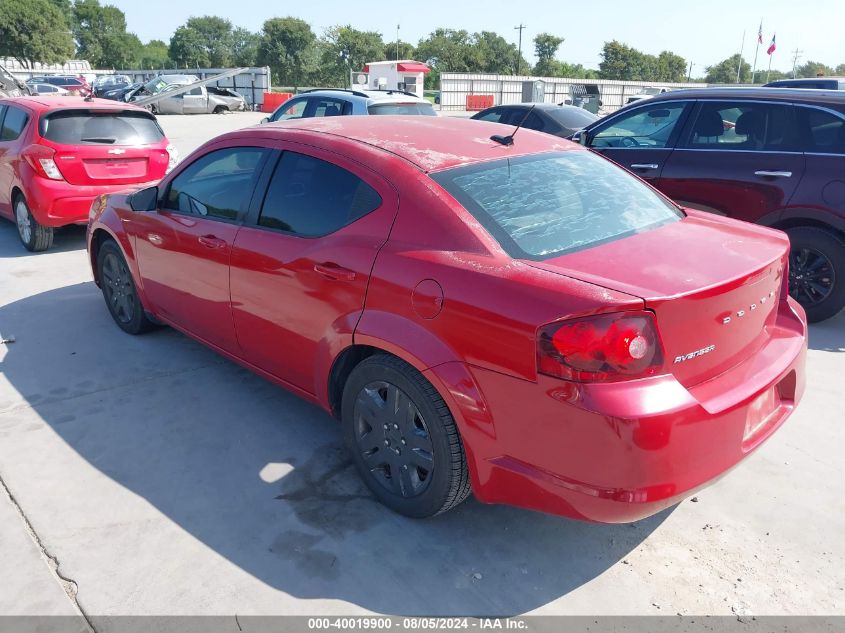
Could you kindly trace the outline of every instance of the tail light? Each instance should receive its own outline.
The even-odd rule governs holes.
[[[22,153],[23,157],[33,168],[39,176],[54,180],[63,180],[64,178],[54,159],[55,151],[51,148],[40,145],[34,144],[26,148]]]
[[[579,382],[607,382],[646,377],[657,374],[663,366],[663,353],[653,314],[645,311],[606,314],[552,323],[541,328],[538,333],[537,345],[538,371],[543,374]]]
[[[166,148],[168,155],[168,164],[167,168],[166,173],[168,173],[177,165],[178,161],[178,150],[174,145],[170,144]]]

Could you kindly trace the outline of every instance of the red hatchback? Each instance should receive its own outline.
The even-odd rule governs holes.
[[[176,151],[169,143],[153,115],[141,108],[109,101],[62,97],[20,97],[0,101],[0,215],[16,222],[23,245],[30,251],[44,251],[52,244],[54,227],[87,223],[91,203],[98,195],[157,181],[175,165]]]
[[[93,207],[87,236],[91,265],[115,322],[129,334],[167,323],[339,417],[354,464],[376,498],[408,516],[430,516],[459,504],[472,491],[483,502],[511,504],[593,521],[618,522],[642,518],[675,503],[728,470],[765,441],[792,413],[804,390],[806,323],[803,310],[787,293],[788,239],[779,231],[681,208],[614,164],[574,144],[534,132],[491,123],[432,117],[338,117],[266,125],[221,136],[202,147],[157,187],[100,198]]]

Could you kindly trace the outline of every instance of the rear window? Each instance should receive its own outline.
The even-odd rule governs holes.
[[[570,151],[499,160],[435,173],[431,176],[466,208],[491,234],[512,258],[543,260],[655,228],[683,217],[681,212],[643,183],[607,160],[586,151]]]
[[[436,116],[436,113],[430,103],[380,103],[368,106],[368,113],[371,115],[415,115]]]
[[[56,143],[67,144],[145,145],[158,143],[164,138],[164,134],[153,117],[145,112],[125,111],[65,110],[52,113],[41,118],[40,133],[46,139]]]

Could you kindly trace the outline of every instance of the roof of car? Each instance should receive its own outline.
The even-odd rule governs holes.
[[[714,87],[708,88],[681,89],[653,96],[648,101],[652,103],[661,101],[695,99],[732,98],[759,99],[793,101],[791,100],[826,102],[834,102],[838,104],[845,104],[845,91],[797,88],[763,87]]]
[[[0,103],[19,103],[34,110],[42,111],[75,108],[111,110],[145,110],[141,107],[105,99],[95,99],[87,100],[77,96],[42,96],[36,95],[16,97],[0,100]]]
[[[339,117],[319,117],[280,121],[250,128],[244,132],[262,135],[268,131],[316,133],[323,137],[329,134],[365,144],[401,157],[426,172],[435,171],[464,164],[544,152],[583,149],[580,145],[549,135],[526,129],[519,130],[512,145],[506,146],[491,140],[492,135],[507,135],[513,133],[514,126],[456,117],[398,116],[343,116]]]

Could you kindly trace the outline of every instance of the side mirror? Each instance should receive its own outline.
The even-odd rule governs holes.
[[[158,198],[158,188],[155,186],[137,191],[129,196],[129,204],[131,209],[136,212],[152,211],[156,210]]]
[[[579,130],[572,135],[571,138],[572,141],[580,144],[586,146],[588,145],[588,133],[584,130]]]
[[[269,117],[265,117],[260,120],[260,124],[265,124],[270,122],[270,121]]]

